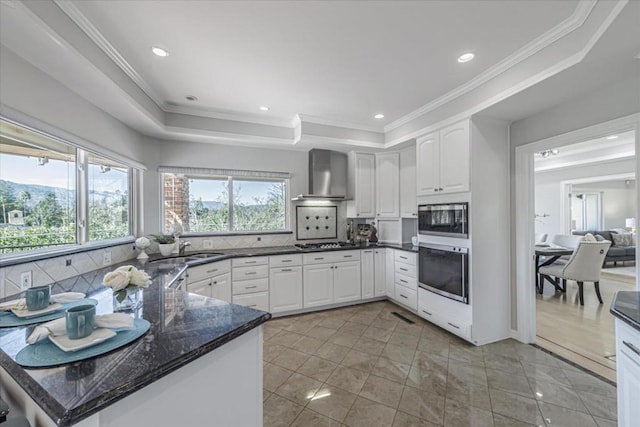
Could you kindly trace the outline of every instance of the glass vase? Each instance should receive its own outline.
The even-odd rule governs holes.
[[[128,286],[128,287],[113,294],[113,312],[132,312],[141,307],[143,300],[143,289],[136,286]]]

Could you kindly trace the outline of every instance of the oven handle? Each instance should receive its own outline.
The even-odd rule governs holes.
[[[464,247],[454,247],[450,246],[419,242],[419,247],[449,252],[463,254],[468,254],[469,249]]]

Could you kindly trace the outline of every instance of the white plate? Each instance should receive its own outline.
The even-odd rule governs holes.
[[[58,310],[62,308],[62,304],[54,303],[49,305],[49,307],[42,310],[29,311],[26,308],[22,309],[15,309],[15,308],[11,310],[14,315],[20,318],[31,318],[39,316],[45,315]]]
[[[76,351],[98,344],[111,338],[117,335],[113,330],[105,328],[96,328],[89,336],[79,339],[70,339],[67,335],[53,336],[49,336],[50,341],[54,343],[57,347],[66,352],[71,352]]]

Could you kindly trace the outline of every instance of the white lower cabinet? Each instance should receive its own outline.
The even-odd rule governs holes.
[[[637,426],[640,419],[640,405],[637,404],[640,393],[640,331],[633,328],[619,319],[616,319],[616,346],[617,380],[618,426],[623,427]]]
[[[269,257],[247,257],[247,258],[232,259],[232,301],[233,303],[265,311],[269,311]]]
[[[232,302],[231,281],[231,273],[226,273],[221,275],[216,276],[193,283],[188,283],[187,288],[188,292],[194,293],[205,296],[214,298],[228,302]]]
[[[305,265],[303,268],[303,284],[304,308],[313,307],[331,304],[333,301],[333,264],[319,264],[317,265]]]
[[[375,263],[374,254],[374,249],[369,249],[367,250],[361,250],[361,274],[362,294],[362,298],[366,299],[374,297],[375,293],[375,271],[374,267]]]
[[[233,295],[233,300],[231,301],[235,304],[242,305],[251,308],[253,308],[264,311],[269,311],[269,292],[258,292],[260,293],[255,293],[239,295]]]
[[[470,306],[435,294],[422,288],[418,288],[418,314],[425,319],[441,327],[446,330],[467,340],[471,340],[472,326],[471,308]]]
[[[395,279],[394,274],[395,270],[394,249],[386,249],[385,262],[385,288],[387,297],[395,300]]]
[[[395,300],[400,303],[416,311],[417,305],[417,292],[414,290],[398,284],[395,284]]]
[[[339,303],[341,302],[356,301],[361,299],[361,271],[360,262],[352,261],[354,262],[344,262],[334,264],[333,279],[333,290],[334,302]]]
[[[270,286],[270,312],[275,313],[299,309],[303,308],[303,275],[301,266],[296,266],[292,267],[271,268],[269,280]]]
[[[386,249],[382,248],[378,248],[374,250],[374,297],[386,296],[386,259],[387,253]],[[364,297],[364,277],[365,273],[363,267],[363,299]]]

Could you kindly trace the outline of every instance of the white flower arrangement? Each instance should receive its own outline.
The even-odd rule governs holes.
[[[135,267],[130,265],[125,266],[122,266],[113,271],[106,274],[103,279],[103,284],[108,287],[112,288],[114,295],[119,302],[122,302],[126,297],[128,292],[128,288],[132,287],[145,288],[151,284],[150,276],[146,272],[139,270]]]

